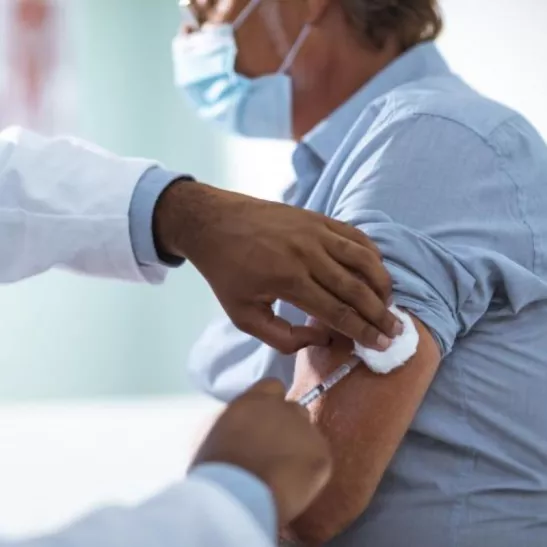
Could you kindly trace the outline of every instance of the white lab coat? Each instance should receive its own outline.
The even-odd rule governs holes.
[[[0,547],[270,547],[274,544],[267,538],[266,534],[252,518],[249,512],[228,493],[205,479],[189,477],[181,484],[138,507],[131,509],[105,509],[72,526],[57,535],[22,542],[4,543],[0,540]]]
[[[20,129],[12,128],[0,133],[0,282],[11,282],[44,272],[53,267],[67,268],[84,274],[138,281],[158,281],[166,275],[162,267],[141,268],[136,262],[130,239],[128,213],[134,188],[143,173],[155,164],[151,161],[122,159],[90,145],[71,139],[48,140]]]
[[[136,262],[130,241],[128,213],[133,191],[142,174],[155,164],[151,161],[122,159],[90,145],[73,139],[48,140],[19,129],[10,129],[0,133],[0,283],[12,282],[44,272],[53,267],[67,268],[84,274],[137,281],[159,281],[166,275],[162,267],[141,268]],[[0,543],[0,547],[211,547],[234,546],[271,547],[272,543],[252,516],[238,500],[213,482],[200,477],[190,477],[186,481],[137,508],[104,510],[75,525],[56,536],[20,543]]]

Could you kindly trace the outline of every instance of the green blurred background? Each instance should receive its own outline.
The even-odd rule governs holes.
[[[214,303],[205,284],[191,267],[185,267],[171,275],[164,287],[132,286],[114,282],[91,280],[56,272],[13,286],[0,288],[0,400],[127,396],[180,393],[188,389],[184,373],[184,361],[190,345],[211,314]],[[172,0],[68,0],[68,29],[73,54],[78,108],[75,133],[119,153],[157,158],[173,169],[189,172],[201,179],[224,185],[222,176],[223,150],[218,137],[197,121],[185,106],[173,86],[170,45],[179,21],[177,4]]]

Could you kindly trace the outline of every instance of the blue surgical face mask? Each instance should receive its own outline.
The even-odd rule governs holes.
[[[251,0],[233,24],[207,25],[187,35],[179,35],[173,42],[173,54],[176,85],[190,101],[200,117],[215,122],[224,129],[232,133],[255,138],[292,139],[292,86],[290,77],[286,74],[309,33],[310,27],[306,25],[285,59],[277,73],[254,78],[244,77],[235,71],[237,48],[234,33],[244,22],[261,0]]]

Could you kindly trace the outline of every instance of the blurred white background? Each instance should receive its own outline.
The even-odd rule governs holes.
[[[0,461],[0,534],[25,535],[54,528],[102,503],[139,500],[179,477],[189,456],[191,443],[207,416],[217,408],[211,401],[192,394],[184,375],[185,358],[191,344],[216,307],[208,290],[190,266],[174,273],[163,288],[151,288],[82,279],[57,272],[10,287],[0,287]],[[170,42],[179,22],[175,0],[65,0],[67,41],[70,45],[77,110],[71,130],[119,153],[157,157],[172,168],[187,171],[204,180],[273,199],[290,180],[290,145],[268,142],[245,142],[221,137],[193,118],[171,85]],[[547,137],[547,72],[545,68],[547,3],[543,0],[443,0],[447,28],[440,44],[453,68],[483,92],[524,112]]]

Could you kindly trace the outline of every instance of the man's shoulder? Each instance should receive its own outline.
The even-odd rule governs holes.
[[[378,113],[375,125],[377,129],[401,126],[417,118],[425,118],[429,117],[433,120],[444,120],[447,125],[455,124],[466,129],[484,139],[488,139],[501,126],[509,120],[520,117],[516,111],[481,94],[455,75],[451,74],[444,76],[426,78],[399,87],[384,95],[374,105]]]

